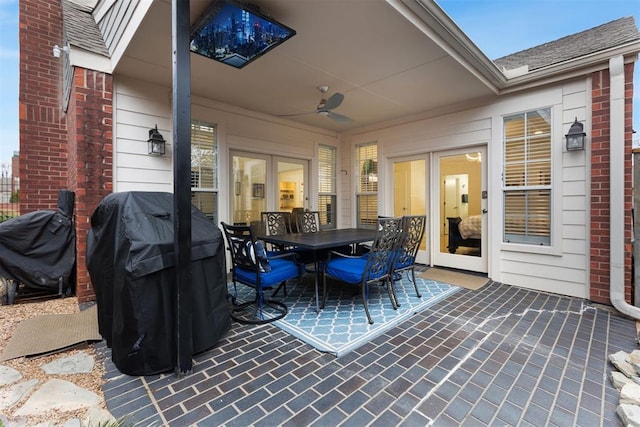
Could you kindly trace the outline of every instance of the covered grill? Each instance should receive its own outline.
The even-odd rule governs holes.
[[[0,223],[0,276],[12,281],[8,294],[8,302],[12,303],[16,293],[33,294],[49,294],[72,295],[74,288],[74,271],[76,255],[75,232],[73,221],[75,194],[68,190],[59,190],[57,210],[42,210],[25,214]]]
[[[174,329],[176,288],[174,262],[173,198],[171,193],[149,192],[123,192],[112,194],[104,198],[91,217],[91,227],[87,240],[87,265],[97,298],[99,329],[108,346],[112,348],[112,359],[121,372],[132,375],[148,375],[173,370],[176,354],[174,339]],[[199,210],[192,206],[192,243],[191,247],[192,269],[191,294],[192,342],[194,354],[214,346],[230,327],[231,322],[229,306],[226,297],[226,265],[223,239],[220,230]]]

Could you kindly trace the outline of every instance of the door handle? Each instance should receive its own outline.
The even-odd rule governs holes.
[[[485,214],[489,211],[486,209],[482,209],[482,213]]]

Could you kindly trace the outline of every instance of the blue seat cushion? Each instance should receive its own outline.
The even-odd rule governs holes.
[[[326,263],[325,269],[325,273],[334,278],[349,284],[358,284],[362,282],[363,277],[368,259],[368,255],[356,258],[333,258]],[[373,277],[369,277],[368,279],[373,279]]]
[[[395,269],[405,268],[411,266],[413,263],[414,265],[414,260],[409,258],[410,259],[405,259],[404,262],[399,261],[394,265]]]
[[[293,261],[288,259],[272,259],[268,261],[272,271],[268,272],[260,272],[261,287],[268,287],[276,285],[284,281],[300,276],[301,272],[300,266]],[[236,267],[235,273],[238,281],[255,286],[256,284],[256,272],[238,267]]]

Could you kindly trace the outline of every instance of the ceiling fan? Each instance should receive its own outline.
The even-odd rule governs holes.
[[[340,106],[344,99],[344,95],[341,93],[335,93],[328,98],[327,99],[325,94],[329,91],[329,86],[325,85],[321,85],[317,87],[322,95],[322,97],[315,111],[311,112],[288,115],[284,115],[280,117],[290,117],[316,113],[324,116],[341,123],[349,123],[353,121],[351,118],[334,112],[332,110]]]

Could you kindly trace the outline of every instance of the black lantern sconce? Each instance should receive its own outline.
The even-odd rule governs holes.
[[[584,150],[585,148],[586,133],[583,130],[583,124],[578,122],[576,116],[575,122],[571,126],[568,133],[565,135],[566,139],[566,147],[567,151],[577,151]]]
[[[148,154],[155,156],[161,156],[165,154],[165,141],[162,135],[160,134],[157,127],[149,130],[148,149]]]

